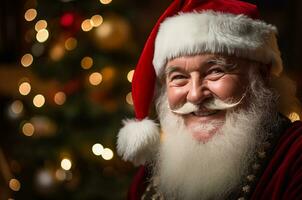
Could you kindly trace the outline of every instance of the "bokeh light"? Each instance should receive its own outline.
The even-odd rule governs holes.
[[[65,50],[63,46],[59,43],[55,45],[51,48],[51,49],[49,53],[50,56],[52,60],[57,61],[59,61],[64,55],[65,54]]]
[[[36,35],[36,37],[37,41],[41,43],[45,42],[48,38],[49,37],[49,33],[47,29],[41,29],[43,30],[39,30]]]
[[[22,127],[22,133],[26,136],[32,136],[34,134],[35,130],[35,129],[32,123],[26,122],[28,123],[24,123]]]
[[[62,169],[66,170],[70,170],[72,166],[72,163],[70,159],[66,158],[64,158],[63,160],[62,158],[61,165]]]
[[[23,55],[21,59],[21,62],[22,66],[26,67],[30,66],[33,62],[33,56],[31,54],[27,53],[28,54]]]
[[[47,27],[47,21],[45,20],[39,20],[35,25],[35,29],[37,32],[43,29],[46,29]]]
[[[18,100],[15,100],[11,105],[11,111],[15,114],[19,114],[23,112],[23,108],[24,108],[22,101]]]
[[[100,26],[103,22],[103,17],[100,15],[95,15],[91,17],[91,23],[93,27],[95,27]]]
[[[134,71],[135,70],[132,70],[128,72],[127,77],[128,81],[131,82],[132,82]]]
[[[29,9],[25,12],[24,17],[26,21],[33,21],[36,17],[37,15],[37,11],[35,9],[31,8],[32,9]]]
[[[102,154],[104,150],[103,146],[101,144],[97,143],[92,146],[92,151],[95,155],[99,156],[102,155]]]
[[[82,30],[86,32],[90,31],[93,27],[92,23],[91,25],[91,20],[89,19],[87,19],[83,21],[81,25]]]
[[[24,82],[19,85],[19,90],[20,94],[25,96],[29,94],[31,90],[31,86],[29,82]]]
[[[112,150],[108,148],[105,148],[103,151],[102,155],[103,159],[107,160],[111,160],[112,159],[114,155]]]
[[[92,73],[89,77],[89,80],[90,84],[95,85],[95,86],[100,84],[102,81],[102,74],[98,72],[96,72]]]
[[[100,0],[100,3],[105,4],[109,4],[113,1],[111,0]]]
[[[114,78],[116,72],[114,68],[115,67],[108,66],[106,67],[104,67],[101,71],[102,76],[103,74],[103,79],[104,81],[108,81],[112,79],[113,79],[113,76]]]
[[[93,63],[93,59],[91,57],[87,56],[85,57],[81,60],[81,67],[84,69],[88,69],[92,67]]]
[[[66,50],[69,50],[70,51],[76,48],[77,46],[77,40],[73,37],[69,37],[65,42],[65,46]]]
[[[130,91],[126,96],[126,101],[129,105],[133,105],[132,93]]]
[[[61,92],[57,92],[54,96],[54,102],[58,105],[63,105],[65,103],[66,99],[66,94],[65,93],[60,91]]]
[[[41,94],[36,95],[33,99],[33,102],[34,106],[38,107],[38,108],[43,106],[45,102],[45,97]]]

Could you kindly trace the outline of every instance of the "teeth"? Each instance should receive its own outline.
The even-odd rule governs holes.
[[[212,110],[208,111],[197,111],[192,113],[196,116],[207,116],[215,114],[220,111],[218,110]]]

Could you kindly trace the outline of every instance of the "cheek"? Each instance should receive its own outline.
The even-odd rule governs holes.
[[[185,102],[186,98],[186,93],[187,95],[186,88],[184,87],[167,87],[167,95],[169,104],[171,108],[174,108],[181,104]]]
[[[244,91],[245,85],[244,81],[236,77],[228,77],[224,78],[224,77],[221,79],[216,81],[208,82],[208,87],[211,91],[212,92],[221,99],[224,100],[228,99],[229,98],[240,98]]]

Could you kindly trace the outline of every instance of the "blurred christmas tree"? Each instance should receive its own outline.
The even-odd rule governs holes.
[[[131,81],[134,67],[139,51],[138,46],[133,38],[133,25],[130,21],[135,8],[125,1],[97,0],[45,0],[41,1],[29,0],[24,2],[23,20],[24,24],[22,37],[24,49],[20,59],[20,67],[24,71],[15,90],[19,93],[4,106],[6,115],[1,117],[1,122],[15,134],[6,136],[0,151],[1,174],[0,191],[0,199],[77,199],[81,200],[92,199],[124,199],[126,195],[133,169],[131,165],[123,162],[116,156],[115,147],[116,135],[121,125],[121,120],[127,116],[133,115],[131,92]]]

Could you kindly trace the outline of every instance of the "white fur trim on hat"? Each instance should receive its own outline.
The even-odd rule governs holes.
[[[276,39],[277,30],[274,26],[259,20],[255,20],[243,15],[237,15],[211,11],[182,13],[175,16],[167,18],[160,26],[156,39],[153,63],[157,76],[161,73],[168,60],[181,56],[203,53],[220,53],[249,59],[272,65],[272,73],[276,75],[280,74],[282,70],[282,62]]]
[[[117,147],[117,151],[120,156],[126,161],[130,161],[137,165],[145,164],[147,160],[149,161],[157,148],[160,142],[160,137],[158,124],[153,121],[149,119],[144,119],[140,121],[135,119],[133,120],[123,120],[124,126],[118,133]]]

